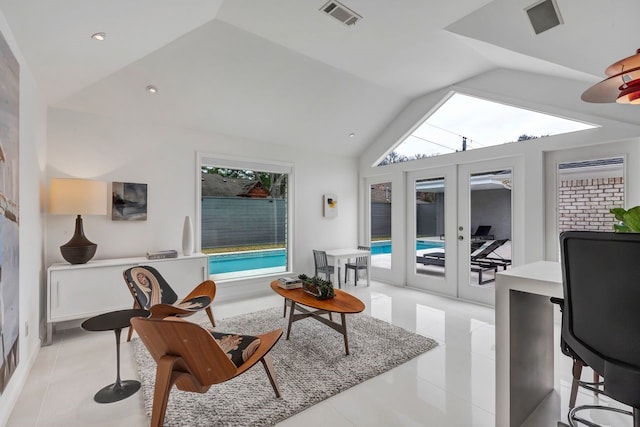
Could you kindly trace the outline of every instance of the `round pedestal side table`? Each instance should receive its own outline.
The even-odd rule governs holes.
[[[140,309],[126,309],[99,315],[86,320],[81,324],[82,328],[88,331],[107,331],[111,330],[115,331],[116,343],[117,371],[116,382],[103,388],[95,394],[94,400],[99,403],[110,403],[122,400],[132,395],[140,389],[140,382],[136,380],[129,380],[121,381],[120,376],[120,337],[122,329],[130,326],[130,319],[134,317],[148,317],[150,313],[146,310]]]

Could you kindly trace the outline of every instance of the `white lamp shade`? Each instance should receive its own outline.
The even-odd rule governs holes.
[[[107,215],[107,182],[79,179],[55,178],[50,180],[49,205],[49,214],[70,215]]]

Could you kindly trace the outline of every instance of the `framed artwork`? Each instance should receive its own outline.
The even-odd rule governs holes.
[[[323,216],[331,218],[332,217],[336,217],[338,212],[337,200],[337,196],[333,193],[328,193],[323,196]]]
[[[117,221],[143,221],[147,219],[147,184],[116,182],[112,182],[112,220]]]
[[[0,368],[0,395],[4,393],[19,363],[19,333],[20,329],[19,306],[19,174],[19,65],[3,35],[0,32],[0,273],[0,349],[1,353]]]

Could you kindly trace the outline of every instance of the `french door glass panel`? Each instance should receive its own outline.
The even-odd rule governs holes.
[[[458,220],[458,263],[459,296],[464,299],[494,305],[495,277],[496,272],[511,268],[512,256],[511,252],[513,207],[513,172],[512,161],[500,160],[459,165]]]
[[[383,182],[370,185],[370,222],[371,252],[371,266],[384,269],[391,269],[392,261],[392,235],[391,231],[392,217],[392,186],[391,182]]]
[[[407,221],[408,227],[407,252],[407,282],[410,286],[452,296],[456,296],[456,269],[457,261],[455,229],[456,174],[455,167],[448,167],[408,173],[407,178]]]

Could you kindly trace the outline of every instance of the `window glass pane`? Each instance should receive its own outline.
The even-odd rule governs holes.
[[[389,182],[370,185],[370,198],[371,228],[370,232],[371,238],[371,265],[375,267],[390,269],[391,265],[392,242],[391,229],[392,200],[391,193],[392,184]]]
[[[470,198],[470,237],[469,241],[470,265],[470,285],[487,288],[495,286],[495,273],[511,268],[512,250],[511,238],[512,234],[512,170],[503,170],[483,172],[471,174],[469,178]]]
[[[569,230],[613,231],[613,226],[616,222],[614,215],[609,212],[611,208],[624,207],[624,158],[619,158],[604,159],[563,163],[558,165],[557,213],[558,233]]]
[[[432,114],[426,119],[390,153],[377,166],[418,159],[514,142],[526,143],[539,138],[598,127],[595,125],[550,115],[458,93],[454,93]]]
[[[210,255],[210,273],[216,279],[248,276],[287,271],[288,262],[287,240],[288,186],[289,173],[218,167],[214,165],[203,165],[201,172],[201,232],[202,252]]]
[[[445,177],[434,178],[417,180],[415,184],[415,211],[416,225],[415,248],[417,261],[416,266],[416,273],[444,278],[445,268],[445,245],[444,241],[445,219]]]

